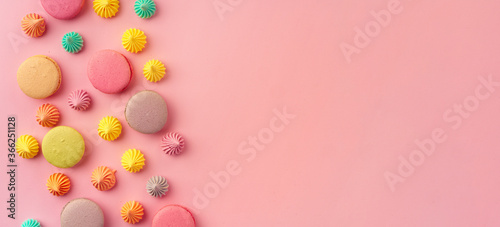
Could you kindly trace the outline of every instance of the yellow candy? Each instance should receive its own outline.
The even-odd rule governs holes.
[[[23,135],[18,138],[18,139],[16,143],[16,150],[19,155],[23,158],[27,158],[28,159],[32,158],[38,154],[39,150],[39,145],[37,141],[33,136],[29,135]]]
[[[147,62],[144,67],[143,70],[144,77],[149,81],[152,82],[157,82],[161,80],[164,77],[166,68],[165,67],[163,63],[157,60],[154,59]]]
[[[99,124],[98,128],[98,132],[99,136],[108,141],[112,141],[119,137],[121,133],[122,127],[121,123],[119,122],[117,118],[109,116],[107,116],[102,119]]]
[[[141,170],[145,164],[145,160],[144,155],[138,150],[134,149],[130,149],[126,151],[122,157],[122,158],[121,162],[124,169],[132,173],[137,172]]]
[[[133,53],[137,53],[141,51],[145,46],[146,42],[146,37],[143,31],[142,31],[138,29],[132,28],[127,30],[126,30],[122,38],[122,44],[124,48],[128,51]]]
[[[117,0],[94,0],[93,3],[93,8],[96,13],[100,16],[104,18],[109,18],[115,16],[118,10],[119,6],[119,1]]]

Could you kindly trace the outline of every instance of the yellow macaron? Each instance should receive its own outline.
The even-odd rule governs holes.
[[[68,168],[72,167],[78,163],[83,156],[85,149],[85,145],[84,140],[82,136],[79,132],[72,128],[67,126],[57,126],[49,131],[43,138],[42,147],[42,152],[46,160],[53,165],[60,168]]]

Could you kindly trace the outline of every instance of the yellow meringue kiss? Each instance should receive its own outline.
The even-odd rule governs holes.
[[[164,77],[166,68],[165,67],[163,63],[157,60],[154,59],[147,62],[144,67],[143,70],[144,77],[149,81],[152,82],[157,82],[161,80]]]
[[[147,42],[146,40],[146,36],[143,31],[142,31],[138,29],[133,28],[126,30],[122,37],[122,44],[124,48],[128,51],[132,53],[137,53],[143,50],[144,47]]]
[[[19,155],[23,158],[29,159],[32,158],[38,154],[39,150],[39,144],[35,138],[33,136],[29,135],[23,135],[18,138],[18,139],[16,143],[16,150]]]
[[[115,16],[118,11],[119,5],[119,1],[117,0],[94,0],[93,3],[93,8],[97,15],[104,18],[109,18]]]
[[[118,119],[114,117],[108,116],[102,119],[99,124],[98,128],[98,132],[99,136],[108,141],[112,141],[119,137],[121,133],[122,127],[122,126]]]
[[[132,173],[133,173],[137,172],[141,170],[145,164],[145,160],[144,155],[138,150],[134,149],[130,149],[126,151],[122,157],[121,163],[124,169]]]

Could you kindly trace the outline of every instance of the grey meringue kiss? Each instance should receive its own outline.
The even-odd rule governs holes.
[[[165,178],[161,176],[152,176],[148,181],[146,187],[147,192],[152,196],[155,197],[161,197],[166,194],[167,191],[169,186]]]

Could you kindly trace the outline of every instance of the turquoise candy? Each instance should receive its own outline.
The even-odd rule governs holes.
[[[83,45],[83,39],[81,35],[75,32],[69,32],[63,36],[62,43],[63,47],[67,52],[72,53],[77,53],[82,49]]]
[[[40,223],[37,220],[33,219],[29,219],[25,221],[24,221],[21,226],[24,227],[41,227]]]
[[[134,5],[135,13],[140,17],[144,19],[152,17],[155,14],[156,10],[156,5],[154,1],[152,0],[137,0]]]

